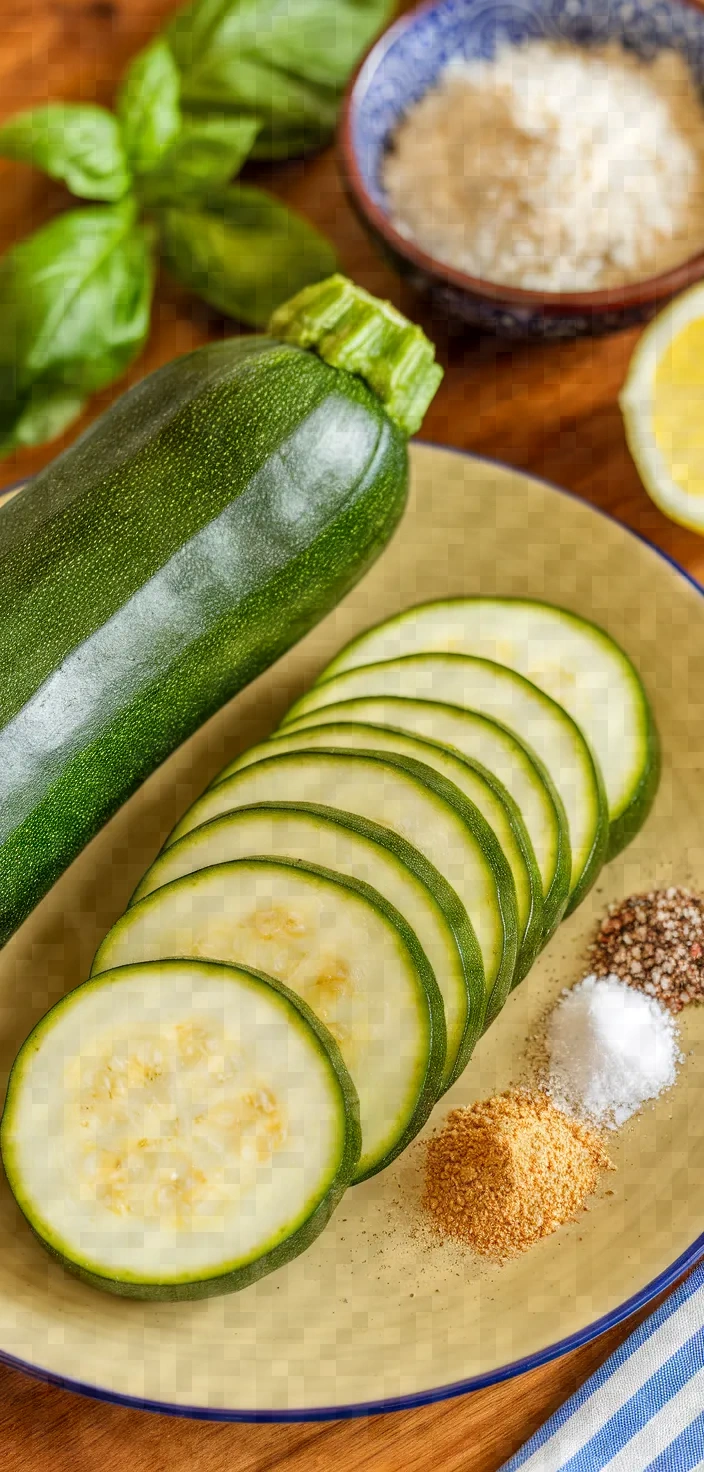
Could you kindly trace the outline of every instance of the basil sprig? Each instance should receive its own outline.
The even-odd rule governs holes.
[[[31,164],[61,182],[79,199],[100,202],[65,212],[0,258],[0,456],[19,446],[39,445],[65,431],[81,412],[90,394],[117,379],[141,351],[148,335],[158,246],[169,269],[208,303],[251,327],[263,327],[278,304],[336,270],[334,247],[307,222],[262,190],[231,184],[248,158],[281,158],[325,143],[334,126],[342,88],[359,56],[394,8],[393,0],[192,0],[165,31],[132,61],[119,90],[115,114],[99,106],[60,102],[32,109],[0,126],[0,156]]]

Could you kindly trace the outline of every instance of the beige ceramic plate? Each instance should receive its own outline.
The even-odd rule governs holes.
[[[501,1270],[479,1265],[466,1252],[428,1245],[414,1234],[419,1177],[417,1145],[385,1173],[348,1192],[331,1224],[307,1254],[240,1294],[194,1304],[144,1305],[99,1294],[65,1275],[34,1240],[3,1183],[0,1187],[0,1357],[97,1394],[185,1414],[262,1420],[336,1416],[436,1399],[517,1371],[591,1336],[668,1283],[698,1254],[704,1209],[704,1010],[685,1015],[683,1046],[688,1055],[677,1086],[612,1141],[617,1170],[587,1215]],[[391,546],[366,579],[324,623],[205,727],[155,774],[81,856],[0,955],[0,1066],[6,1074],[19,1045],[39,1016],[67,990],[86,978],[94,951],[175,820],[226,760],[265,734],[343,643],[366,626],[418,600],[465,593],[516,594],[555,600],[602,623],[633,656],[654,702],[664,748],[664,775],[654,811],[638,840],[605,871],[593,894],[559,932],[481,1043],[464,1077],[438,1106],[431,1127],[449,1111],[525,1077],[525,1040],[563,985],[583,975],[586,940],[608,900],[638,888],[675,882],[704,887],[704,598],[687,579],[646,545],[578,501],[506,468],[420,445],[414,447],[411,507]]]

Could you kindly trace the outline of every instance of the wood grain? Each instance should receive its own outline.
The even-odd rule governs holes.
[[[426,1472],[493,1472],[618,1344],[635,1320],[587,1346],[517,1380],[428,1408],[349,1422],[279,1426],[227,1425],[166,1418],[77,1397],[0,1366],[0,1463],[5,1472],[140,1472],[324,1472],[335,1466],[346,1472]],[[423,427],[423,438],[507,461],[570,489],[649,538],[696,576],[704,579],[704,541],[664,520],[644,493],[626,447],[617,398],[638,333],[632,331],[599,341],[547,346],[513,347],[450,330],[399,284],[374,253],[344,199],[332,150],[312,160],[257,171],[254,177],[308,215],[336,241],[343,269],[372,291],[386,295],[421,322],[437,342],[447,376]],[[174,0],[4,0],[0,15],[0,116],[48,98],[110,101],[128,58],[159,28]],[[158,285],[151,342],[131,373],[111,391],[95,398],[81,428],[129,384],[179,353],[236,330],[165,278]],[[22,166],[0,161],[0,251],[42,223],[68,202],[63,191]],[[15,455],[0,464],[0,487],[35,472],[64,446],[60,441],[49,449]]]
[[[112,1472],[275,1472],[404,1472],[494,1472],[618,1345],[626,1330],[618,1328],[582,1349],[515,1380],[426,1408],[343,1422],[293,1425],[212,1424],[166,1417],[97,1402],[35,1382],[14,1370],[0,1369],[0,1453],[3,1472],[94,1472],[108,1466]],[[631,1329],[642,1319],[643,1313],[628,1323]]]

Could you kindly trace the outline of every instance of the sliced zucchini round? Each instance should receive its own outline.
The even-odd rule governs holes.
[[[501,1006],[511,987],[517,951],[517,923],[515,891],[510,870],[494,836],[478,810],[464,798],[457,788],[425,764],[395,754],[317,749],[264,759],[205,792],[179,823],[167,843],[212,817],[238,806],[290,800],[294,793],[298,802],[313,802],[364,817],[398,833],[428,858],[452,886],[465,909],[477,939],[483,963],[482,988],[483,1000],[472,1013],[478,1032]]]
[[[341,721],[361,721],[415,734],[478,762],[487,770],[495,773],[518,806],[529,834],[541,877],[543,892],[543,929],[545,941],[553,933],[562,917],[569,895],[571,860],[567,819],[561,799],[543,763],[515,734],[498,722],[476,712],[435,702],[398,697],[372,697],[340,702],[286,724],[286,730],[302,730],[314,726]]]
[[[300,999],[270,978],[242,969],[179,959],[108,971],[65,996],[39,1022],[21,1049],[12,1069],[0,1133],[3,1163],[10,1187],[29,1224],[50,1253],[86,1282],[120,1295],[159,1300],[196,1299],[241,1289],[303,1252],[323,1229],[355,1171],[361,1144],[357,1095],[333,1037]]]
[[[328,667],[324,679],[350,668],[417,653],[438,651],[479,656],[500,662],[522,674],[564,707],[582,729],[600,765],[608,797],[610,829],[609,858],[622,850],[643,824],[656,793],[659,777],[659,742],[652,712],[640,677],[624,650],[600,626],[570,611],[535,599],[471,597],[428,603],[398,615],[351,642]]]
[[[362,696],[397,695],[429,699],[465,707],[497,719],[521,736],[544,762],[562,798],[568,819],[572,865],[567,913],[576,908],[593,884],[605,859],[609,831],[607,802],[602,776],[583,733],[562,706],[515,671],[489,660],[453,654],[416,654],[377,664],[363,665],[341,673],[312,688],[290,710],[283,724],[339,701]]]
[[[336,1039],[359,1095],[363,1147],[354,1180],[362,1180],[384,1167],[410,1142],[427,1118],[440,1089],[446,1047],[443,1003],[430,965],[407,921],[370,886],[314,866],[262,858],[236,861],[204,869],[162,887],[131,908],[117,922],[99,948],[92,974],[127,964],[176,956],[204,958],[251,966],[279,979],[302,997]]]
[[[352,722],[339,722],[329,725],[311,726],[300,732],[281,731],[264,743],[247,751],[223,772],[222,781],[244,766],[280,753],[322,747],[393,752],[424,762],[456,786],[478,809],[492,829],[510,867],[516,891],[519,943],[513,986],[526,975],[542,945],[543,902],[541,880],[532,846],[519,811],[500,781],[475,761],[468,761],[440,746],[404,732],[394,732],[384,727]]]
[[[467,1063],[473,1040],[471,1021],[472,998],[458,937],[476,956],[477,946],[464,912],[450,886],[419,851],[380,825],[315,805],[299,806],[292,803],[236,809],[193,830],[159,855],[133,895],[133,904],[163,885],[198,870],[232,860],[256,856],[295,858],[368,883],[410,921],[433,969],[443,997],[447,1037],[446,1059],[441,1082],[441,1093],[448,1089]]]

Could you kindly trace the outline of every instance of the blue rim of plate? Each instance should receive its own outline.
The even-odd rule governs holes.
[[[334,1407],[274,1411],[217,1409],[187,1406],[145,1399],[111,1391],[44,1370],[0,1349],[0,1364],[20,1371],[44,1383],[103,1402],[174,1417],[213,1422],[271,1424],[338,1421],[418,1408],[454,1398],[505,1381],[542,1366],[590,1342],[631,1316],[672,1286],[704,1257],[704,1232],[666,1269],[630,1298],[582,1329],[538,1351],[491,1371],[424,1392]],[[704,597],[704,587],[673,558],[640,533],[626,526],[615,517],[576,494],[545,479],[492,458],[423,440],[415,440],[416,444],[471,460],[532,479],[551,491],[586,506],[595,514],[619,526],[625,533],[646,546]],[[0,489],[0,504],[9,493],[29,483],[32,477]]]

